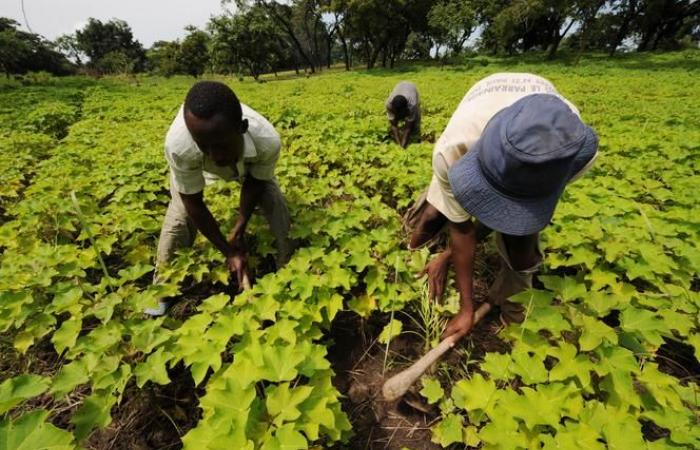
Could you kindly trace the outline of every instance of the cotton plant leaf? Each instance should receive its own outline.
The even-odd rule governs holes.
[[[378,341],[382,344],[388,344],[391,340],[399,335],[402,331],[402,327],[403,325],[401,321],[394,319],[392,319],[383,329],[378,338]]]
[[[478,410],[483,411],[488,411],[492,405],[497,388],[494,381],[486,379],[480,374],[476,373],[469,379],[460,380],[452,386],[451,397],[454,401],[454,405],[469,412]]]
[[[444,394],[443,388],[441,386],[439,380],[431,377],[424,377],[421,379],[422,387],[420,394],[426,398],[429,404],[433,404],[436,403],[443,398]]]
[[[3,414],[22,402],[42,394],[47,390],[50,384],[50,379],[36,375],[21,375],[16,377],[5,380],[0,385],[0,414]]]
[[[0,422],[0,447],[5,449],[20,450],[35,450],[39,449],[54,450],[72,450],[76,448],[72,434],[56,427],[47,421],[48,411],[41,410],[37,410],[28,413],[14,420],[10,420],[6,419]]]
[[[432,428],[433,435],[432,437],[432,441],[444,447],[448,446],[455,443],[461,443],[463,440],[463,425],[461,416],[454,414],[447,415],[447,416]]]

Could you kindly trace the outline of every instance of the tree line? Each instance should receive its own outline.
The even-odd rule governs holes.
[[[580,54],[587,51],[607,52],[672,50],[697,46],[700,39],[700,1],[694,0],[287,0],[222,0],[223,13],[212,17],[204,28],[187,27],[185,38],[173,41],[157,41],[147,50],[134,37],[128,24],[120,20],[102,21],[91,18],[82,29],[49,42],[37,35],[20,31],[16,22],[0,17],[0,59],[4,73],[21,73],[30,70],[45,70],[59,74],[79,68],[89,72],[104,73],[149,71],[163,75],[188,74],[196,77],[205,72],[247,74],[257,79],[261,73],[292,70],[314,73],[340,62],[348,70],[354,67],[392,67],[400,60],[458,59],[467,52],[510,55],[537,51],[552,59],[563,49]]]

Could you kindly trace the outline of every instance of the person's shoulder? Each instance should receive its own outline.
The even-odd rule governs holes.
[[[247,105],[241,103],[243,118],[248,119],[248,134],[251,138],[258,154],[258,157],[265,159],[265,155],[269,156],[279,152],[281,144],[281,139],[279,134],[271,123],[262,115]]]
[[[249,130],[251,126],[252,127],[261,127],[268,126],[272,127],[271,123],[261,114],[248,105],[241,103],[242,113],[243,118],[248,120],[249,124]]]
[[[278,137],[278,134],[271,122],[261,114],[249,106],[241,103],[243,118],[248,120],[249,125],[248,129],[252,136],[261,138],[270,137]]]
[[[417,92],[417,86],[413,81],[407,80],[403,80],[398,83],[397,86],[405,90],[412,90]]]
[[[186,159],[195,154],[193,151],[197,150],[194,142],[185,123],[184,118],[183,107],[181,106],[176,116],[171,124],[165,137],[165,148],[166,154],[175,159]]]

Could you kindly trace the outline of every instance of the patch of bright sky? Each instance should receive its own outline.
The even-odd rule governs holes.
[[[24,0],[24,8],[27,20],[32,31],[52,40],[62,34],[70,33],[83,26],[90,17],[104,21],[116,18],[124,20],[130,25],[135,37],[146,47],[159,40],[173,40],[185,36],[184,26],[194,25],[200,28],[204,27],[211,16],[222,14],[221,0]],[[0,17],[9,17],[20,23],[22,29],[28,30],[22,13],[22,0],[0,0]]]

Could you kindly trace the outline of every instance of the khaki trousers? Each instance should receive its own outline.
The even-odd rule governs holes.
[[[169,261],[173,256],[176,250],[192,246],[197,233],[196,227],[188,216],[179,194],[173,187],[171,182],[171,199],[167,209],[160,235],[157,254],[156,273],[158,265]],[[286,202],[277,182],[273,179],[265,182],[259,203],[260,208],[269,225],[274,238],[277,251],[276,263],[278,268],[287,263],[291,256],[292,248],[288,237],[290,226],[290,216]]]

